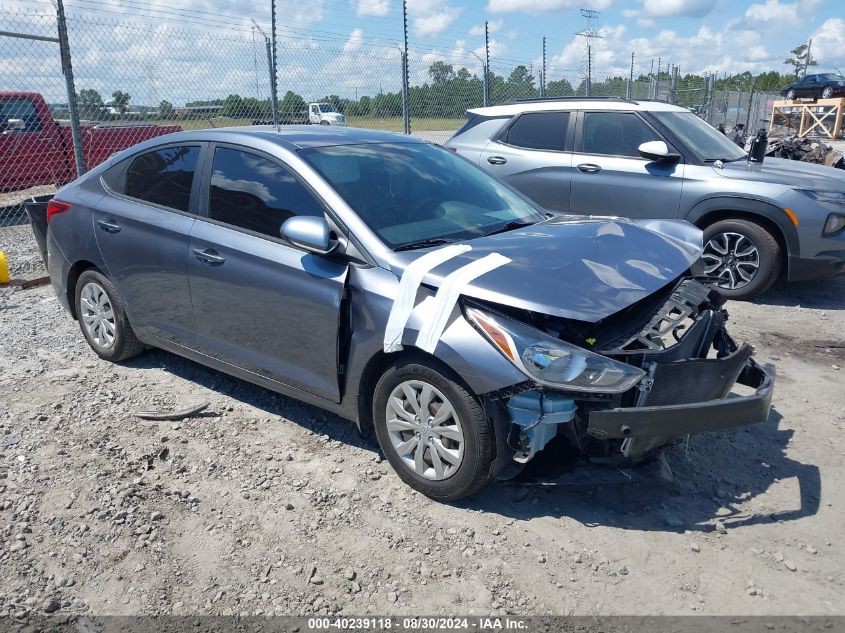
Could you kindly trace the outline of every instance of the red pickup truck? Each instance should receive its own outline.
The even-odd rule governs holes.
[[[0,91],[0,191],[14,191],[39,185],[67,183],[77,177],[70,125],[54,121],[46,101],[39,93]],[[147,139],[181,130],[180,126],[160,126],[152,124],[115,123],[93,124],[85,123],[80,126],[86,167],[90,168],[102,162],[115,153]]]

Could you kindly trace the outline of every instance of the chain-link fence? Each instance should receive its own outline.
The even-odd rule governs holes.
[[[357,28],[345,41],[319,38],[319,34],[281,32],[274,61],[269,26],[206,17],[189,29],[183,17],[133,21],[103,19],[72,8],[64,22],[51,3],[33,0],[38,10],[0,10],[0,226],[26,221],[22,202],[34,195],[47,194],[124,148],[153,137],[178,130],[278,122],[282,124],[337,124],[423,134],[432,140],[445,141],[463,122],[466,109],[524,99],[576,96],[605,96],[664,100],[688,107],[713,125],[722,124],[729,130],[740,122],[752,130],[766,122],[773,95],[751,91],[717,90],[712,77],[680,76],[677,69],[624,76],[586,75],[584,70],[555,71],[543,78],[544,64],[488,57],[480,50],[437,53],[412,44],[406,56],[399,41],[366,42]],[[277,91],[273,99],[274,62]]]

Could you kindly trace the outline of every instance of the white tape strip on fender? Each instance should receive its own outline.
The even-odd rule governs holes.
[[[449,316],[465,286],[475,279],[511,261],[510,259],[498,253],[491,253],[456,270],[445,278],[435,296],[432,318],[426,320],[417,337],[416,346],[429,353],[433,353],[436,346],[446,326]]]
[[[400,279],[397,295],[395,299],[389,315],[384,337],[384,351],[388,353],[402,350],[401,340],[403,333],[414,307],[418,287],[427,273],[446,261],[471,250],[471,246],[455,244],[427,253],[410,263],[404,271]]]

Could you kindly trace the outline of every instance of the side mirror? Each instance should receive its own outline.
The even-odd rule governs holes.
[[[332,241],[328,224],[324,217],[310,216],[295,216],[287,219],[283,224],[280,231],[281,237],[294,246],[315,254],[324,255],[333,251],[337,245],[337,241]]]
[[[663,141],[657,140],[643,143],[639,145],[638,150],[641,156],[649,160],[663,162],[674,162],[680,159],[680,155],[670,152],[668,145]]]
[[[8,118],[5,123],[3,127],[4,131],[10,132],[11,131],[23,131],[25,128],[25,123],[23,119],[17,118]]]

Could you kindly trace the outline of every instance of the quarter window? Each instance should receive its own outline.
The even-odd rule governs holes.
[[[24,124],[23,131],[28,132],[36,132],[42,129],[41,119],[32,100],[27,98],[11,98],[0,100],[0,130],[5,130],[8,126],[8,119],[21,119]]]
[[[642,143],[655,140],[662,140],[647,124],[634,113],[616,112],[584,112],[583,152],[588,154],[611,155],[633,157],[640,157],[638,148]]]
[[[195,146],[190,147],[170,147],[145,153],[133,158],[126,172],[124,192],[127,196],[188,213],[192,185],[200,150]]]
[[[523,114],[507,129],[505,141],[507,144],[522,148],[551,151],[564,151],[566,147],[566,139],[570,112],[537,112]]]
[[[288,218],[297,215],[324,216],[323,207],[294,175],[276,162],[251,153],[229,148],[217,148],[214,157],[209,198],[209,218],[268,236],[279,237],[281,226]]]

